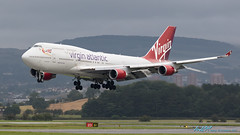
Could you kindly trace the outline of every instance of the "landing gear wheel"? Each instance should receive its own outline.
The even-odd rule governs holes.
[[[81,86],[78,85],[74,88],[77,90],[82,90],[84,88],[80,85]]]
[[[74,81],[74,82],[75,87],[78,83],[77,81]]]
[[[83,88],[81,85],[80,79],[78,77],[77,81],[74,81],[75,89],[78,90],[82,90]]]
[[[114,81],[112,79],[110,83],[112,85],[114,85]]]
[[[114,86],[114,81],[113,80],[107,81],[106,84],[104,84],[102,85],[106,87],[102,87],[110,90],[115,90],[116,88],[115,84]]]

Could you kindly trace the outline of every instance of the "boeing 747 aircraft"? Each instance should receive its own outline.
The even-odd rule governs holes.
[[[121,81],[142,78],[150,76],[152,74],[157,73],[166,76],[172,75],[178,72],[179,69],[184,69],[184,68],[192,70],[199,72],[204,72],[202,71],[185,66],[185,64],[188,64],[228,57],[233,52],[230,51],[224,55],[219,56],[195,59],[176,61],[169,61],[168,59],[172,45],[176,27],[172,26],[168,26],[164,32],[157,40],[144,57],[139,57],[127,56],[121,55],[111,54],[100,52],[95,52],[85,49],[73,46],[67,45],[48,43],[37,43],[22,55],[22,59],[25,64],[31,68],[30,72],[32,76],[36,77],[38,82],[41,82],[55,78],[57,74],[61,74],[73,76],[75,79],[74,83],[76,90],[82,90],[80,79],[92,81],[91,88],[100,89],[101,87],[112,90],[116,89],[116,86],[114,84],[114,80]]]

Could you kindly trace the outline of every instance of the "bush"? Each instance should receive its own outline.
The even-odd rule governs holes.
[[[7,120],[16,120],[16,115],[12,114],[7,114],[9,115],[4,115],[4,119]]]
[[[67,111],[63,114],[68,115],[81,115],[81,111],[79,110],[70,110],[68,111]]]
[[[218,122],[219,119],[217,115],[215,114],[211,116],[212,123],[213,122]]]
[[[29,114],[25,113],[23,113],[22,118],[22,120],[28,120],[29,118]]]
[[[238,118],[234,121],[236,122],[240,122],[240,118]]]
[[[54,114],[52,115],[62,115],[63,113],[64,112],[60,109],[57,109],[49,111]]]
[[[142,122],[150,122],[151,118],[150,116],[145,115],[141,117],[140,117],[139,121]]]
[[[25,112],[24,110],[24,113],[30,115],[28,114],[33,114],[33,111],[29,109],[28,108]]]
[[[200,118],[199,121],[199,123],[202,123],[203,122],[203,118]]]
[[[41,114],[36,114],[31,118],[34,120],[39,120],[50,121],[54,118],[53,117],[50,113],[43,113]]]
[[[220,120],[220,122],[227,122],[226,118],[225,117],[221,117]]]
[[[111,118],[115,120],[120,119],[120,116],[118,115],[112,115]]]

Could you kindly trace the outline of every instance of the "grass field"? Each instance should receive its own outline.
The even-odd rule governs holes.
[[[3,131],[5,132],[0,132],[0,135],[34,135],[32,134],[37,135],[72,135],[72,133],[38,133],[22,132],[7,132]],[[197,134],[192,134],[186,133],[188,134],[176,134],[179,135],[195,135]],[[137,135],[135,134],[116,134],[119,135]],[[204,133],[202,134],[201,132],[201,135],[211,135],[208,133]],[[163,134],[165,133],[161,134],[162,135],[177,135],[175,134]],[[210,134],[213,135],[219,135],[219,133],[212,133],[214,134]],[[111,135],[109,134],[96,134],[99,135]],[[83,134],[86,135],[97,135],[95,134]],[[75,134],[74,132],[74,135],[83,135],[81,134],[77,134],[77,133]],[[140,134],[143,135],[150,135],[148,134]],[[153,135],[160,135],[158,134],[150,134]],[[230,135],[228,134],[220,134],[223,135]]]
[[[210,123],[208,122],[200,123],[196,120],[153,120],[150,122],[140,122],[136,120],[72,120],[70,121],[66,120],[44,121],[7,121],[1,120],[0,123],[0,129],[47,129],[91,129],[144,129],[185,129],[187,128],[183,125],[188,126],[187,129],[192,129],[192,130],[197,126],[204,126],[208,125],[215,126],[213,125],[222,126],[240,126],[240,123],[235,123],[235,121],[229,121],[225,123]],[[20,132],[6,131],[0,131],[0,135],[69,135],[74,133],[47,133],[31,132],[26,132],[18,131]],[[96,127],[92,128],[86,127],[86,122],[95,122],[99,123],[99,127]],[[217,135],[220,133],[216,133],[212,132],[214,133],[200,133],[203,135]],[[177,135],[175,134],[168,134],[160,133],[158,134],[165,135]],[[178,134],[181,135],[193,135],[192,133],[188,133],[186,134]],[[96,134],[99,135],[111,135],[109,134]],[[135,134],[123,134],[126,135],[137,135]],[[230,133],[228,133],[222,134],[221,132],[221,135],[226,135]],[[75,133],[73,134],[75,135],[79,135],[79,133]],[[84,134],[87,135],[94,135],[92,134]],[[146,134],[140,134],[143,135],[148,135]],[[120,135],[124,135],[122,134],[117,134]],[[152,134],[150,135],[154,135],[156,134]]]
[[[95,128],[98,129],[175,129],[186,128],[186,127],[183,126],[188,126],[187,128],[192,128],[192,129],[196,126],[240,126],[240,123],[236,123],[233,121],[231,121],[223,123],[216,123],[206,122],[200,123],[196,120],[153,120],[150,122],[140,122],[136,120],[69,120],[65,120],[43,121],[7,121],[1,120],[0,123],[0,129],[90,129],[86,127],[86,122],[90,122],[99,123],[99,127]]]

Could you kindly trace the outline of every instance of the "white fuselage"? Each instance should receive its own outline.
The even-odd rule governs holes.
[[[76,73],[76,70],[72,70],[73,68],[90,67],[114,66],[121,65],[139,65],[152,63],[147,60],[141,57],[126,56],[122,55],[111,54],[100,52],[95,52],[81,48],[73,46],[67,45],[48,43],[37,43],[31,48],[26,52],[22,56],[24,63],[33,69],[56,74],[63,74],[72,75]],[[82,75],[80,74],[87,75],[83,72],[80,72],[77,74]],[[87,77],[89,74],[88,72]]]

